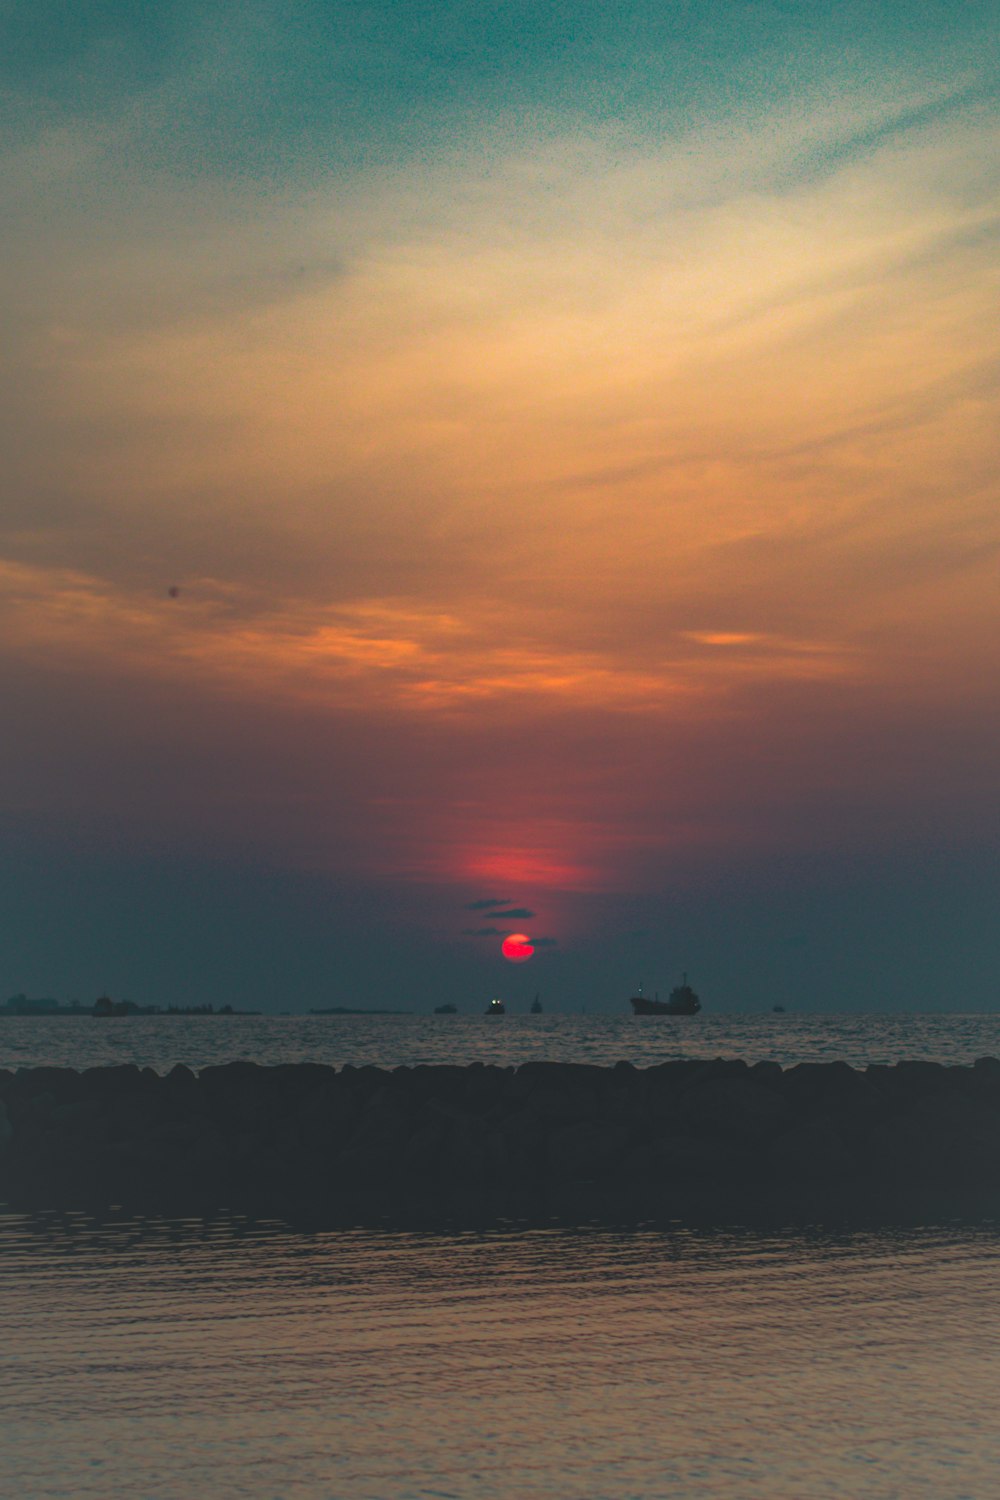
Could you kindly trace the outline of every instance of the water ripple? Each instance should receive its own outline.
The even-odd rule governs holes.
[[[193,1068],[245,1059],[267,1064],[310,1062],[384,1066],[479,1062],[514,1065],[530,1060],[583,1061],[607,1065],[623,1059],[640,1067],[684,1057],[739,1056],[750,1062],[773,1059],[783,1065],[842,1059],[858,1066],[913,1057],[966,1065],[982,1055],[1000,1055],[1000,1015],[767,1015],[704,1014],[696,1018],[555,1015],[494,1018],[461,1016],[233,1017],[139,1017],[115,1019],[0,1018],[0,1066],[96,1066],[129,1062],[166,1072],[178,1061]]]
[[[999,1238],[990,1228],[852,1234],[510,1229],[450,1234],[358,1230],[300,1233],[280,1224],[10,1216],[0,1219],[2,1305],[0,1482],[5,1493],[129,1500],[134,1496],[433,1497],[540,1500],[616,1496],[654,1497],[933,1496],[936,1500],[990,1494],[1000,1452],[996,1426]]]

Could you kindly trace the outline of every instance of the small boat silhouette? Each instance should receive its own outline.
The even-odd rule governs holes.
[[[487,1016],[494,1015],[505,1015],[505,1006],[503,1001],[499,998],[495,998],[490,1001],[485,1013]]]

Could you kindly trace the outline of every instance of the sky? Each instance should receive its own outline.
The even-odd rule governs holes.
[[[493,994],[558,1009],[620,1010],[638,982],[665,991],[685,970],[712,1009],[993,1009],[1000,1008],[997,381],[998,41],[993,4],[893,3],[417,3],[0,0],[0,217],[3,223],[0,544],[0,992],[295,1010],[324,1005],[477,1007]],[[513,930],[534,940],[533,958],[510,966],[499,944]]]

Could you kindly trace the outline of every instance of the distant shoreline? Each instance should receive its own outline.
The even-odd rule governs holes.
[[[114,1004],[110,1010],[100,1011],[91,1006],[68,1006],[42,1010],[21,1010],[0,1008],[0,1020],[95,1019],[190,1018],[195,1017],[224,1018],[261,1016],[262,1012],[222,1007],[216,1011],[213,1006],[176,1007],[163,1008],[152,1006],[139,1006],[125,1002]]]
[[[369,1009],[357,1007],[338,1007],[314,1008],[308,1011],[309,1016],[388,1016],[411,1015],[415,1013],[408,1010],[382,1009]]]

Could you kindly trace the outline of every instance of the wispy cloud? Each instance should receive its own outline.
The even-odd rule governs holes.
[[[419,162],[321,166],[303,157],[278,194],[216,160],[189,170],[185,140],[157,141],[163,122],[212,95],[212,67],[193,65],[75,120],[32,113],[3,161],[10,312],[0,365],[0,418],[7,452],[0,553],[0,659],[36,684],[59,676],[184,702],[192,717],[223,701],[260,726],[294,721],[300,743],[351,747],[354,780],[314,770],[300,824],[341,821],[314,858],[354,841],[396,873],[527,895],[544,915],[543,888],[597,891],[628,881],[650,853],[743,844],[780,822],[773,806],[816,808],[851,757],[828,765],[830,725],[860,734],[905,699],[944,724],[959,687],[980,706],[995,675],[997,346],[993,280],[997,128],[971,62],[948,64],[942,47],[930,72],[886,72],[877,85],[826,71],[779,96],[746,96],[721,113],[657,115],[635,130],[552,112],[537,129],[511,118],[437,137]],[[215,36],[210,53],[226,76],[245,40]],[[466,909],[515,920],[526,909],[492,897]],[[875,755],[850,762],[860,785]]]
[[[72,659],[107,673],[152,675],[259,698],[294,699],[347,712],[450,717],[497,711],[513,716],[544,706],[554,710],[593,707],[616,713],[689,713],[751,674],[770,679],[856,675],[870,669],[860,652],[829,643],[798,643],[760,635],[732,636],[684,631],[671,651],[669,638],[642,644],[637,662],[635,645],[627,640],[602,652],[532,638],[529,612],[520,646],[491,647],[492,616],[460,616],[434,605],[367,599],[329,609],[296,600],[255,600],[253,592],[210,579],[186,580],[175,595],[162,584],[156,592],[123,588],[94,575],[0,560],[0,617],[4,622],[4,650],[38,662]],[[675,646],[682,637],[701,645],[755,645],[752,656],[708,663]]]

